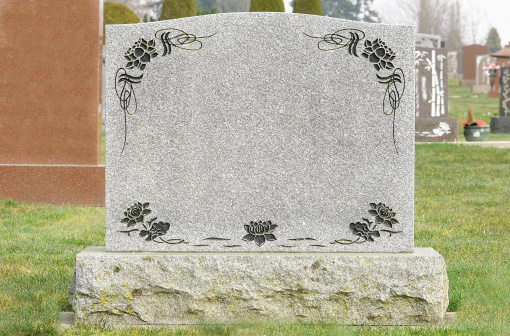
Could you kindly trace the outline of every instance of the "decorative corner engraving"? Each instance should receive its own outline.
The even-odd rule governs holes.
[[[395,68],[392,62],[396,58],[396,53],[390,48],[381,39],[377,38],[372,41],[367,39],[364,43],[363,52],[360,54],[371,63],[377,71],[394,69],[392,73],[386,76],[375,74],[380,84],[386,85],[386,91],[383,99],[382,110],[385,115],[393,115],[393,139],[395,150],[398,156],[398,150],[395,137],[395,119],[396,111],[399,107],[405,88],[405,75],[401,68]],[[326,51],[333,51],[341,48],[348,47],[348,54],[358,57],[357,47],[359,42],[365,38],[365,33],[359,29],[349,28],[337,30],[336,32],[322,36],[314,36],[303,33],[308,37],[321,40],[317,44],[319,50]]]
[[[270,221],[263,221],[265,222],[259,221],[257,222],[251,221],[249,225],[247,224],[243,226],[248,233],[243,238],[244,241],[255,241],[256,245],[260,247],[267,241],[275,241],[276,237],[274,236],[273,231],[278,227]]]
[[[148,41],[141,38],[130,48],[125,52],[124,56],[127,61],[125,68],[119,68],[116,73],[115,78],[115,89],[119,102],[120,106],[124,113],[124,141],[121,153],[122,156],[127,142],[127,116],[136,114],[138,107],[135,91],[133,85],[142,83],[143,73],[137,76],[127,73],[126,69],[140,71],[144,71],[147,65],[157,56],[161,54],[161,58],[171,54],[173,48],[177,48],[185,50],[198,50],[202,48],[203,44],[200,39],[204,39],[214,36],[216,33],[206,36],[198,36],[173,28],[167,28],[156,31],[155,38]],[[158,52],[156,46],[156,40],[161,42],[162,52]]]
[[[398,220],[395,218],[396,214],[395,212],[383,203],[370,203],[371,209],[368,211],[371,216],[375,217],[375,223],[363,217],[361,222],[350,223],[349,228],[355,236],[359,236],[356,240],[346,239],[341,239],[331,242],[331,244],[340,244],[342,245],[359,244],[367,242],[375,242],[374,238],[381,237],[381,232],[389,233],[389,238],[393,234],[401,233],[403,231],[397,231],[391,230],[395,224],[399,224]],[[383,225],[388,228],[379,229],[377,225]]]
[[[170,223],[161,221],[157,222],[156,223],[157,217],[152,218],[147,221],[145,217],[153,211],[149,209],[149,203],[144,203],[138,202],[128,208],[124,213],[124,217],[121,221],[121,223],[126,224],[128,228],[137,225],[142,225],[140,229],[136,228],[129,230],[117,231],[120,233],[125,233],[129,236],[134,232],[138,232],[140,237],[144,238],[148,242],[152,241],[158,243],[174,244],[187,243],[182,239],[164,239],[162,236],[166,235],[170,227]]]

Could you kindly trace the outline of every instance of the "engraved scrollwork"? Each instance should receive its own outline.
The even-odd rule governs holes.
[[[125,68],[119,68],[115,76],[115,88],[120,105],[124,113],[124,141],[121,154],[123,154],[127,141],[127,115],[135,115],[138,109],[138,104],[133,85],[142,83],[143,73],[137,76],[133,75],[127,73],[126,69],[141,71],[145,70],[147,65],[157,56],[161,54],[161,57],[168,56],[171,52],[173,47],[185,50],[198,50],[202,48],[203,44],[200,39],[205,39],[213,36],[217,33],[207,36],[197,36],[178,29],[171,28],[167,28],[156,31],[155,36],[156,39],[148,40],[141,38],[130,48],[125,52],[124,56],[127,61]],[[163,52],[158,52],[156,46],[156,40],[161,42]]]
[[[359,57],[356,50],[358,42],[365,38],[365,33],[358,29],[345,28],[347,29],[340,29],[333,33],[322,36],[312,36],[305,33],[306,36],[313,38],[320,39],[318,42],[318,49],[325,51],[329,51],[336,50],[341,48],[348,47],[348,53],[357,57]]]
[[[371,63],[377,71],[394,69],[392,74],[386,76],[375,74],[380,84],[386,85],[386,89],[383,101],[383,113],[386,115],[393,115],[393,139],[396,152],[398,156],[395,134],[395,119],[396,111],[399,107],[405,88],[405,77],[401,68],[395,68],[392,62],[396,57],[396,53],[380,39],[376,38],[375,40],[365,40],[362,54],[361,55]],[[305,35],[311,38],[320,39],[318,43],[318,49],[325,51],[333,51],[341,48],[348,47],[348,54],[358,57],[357,48],[359,42],[365,38],[365,33],[359,29],[345,28],[337,31],[331,34],[327,34],[323,36],[313,36],[305,33]]]

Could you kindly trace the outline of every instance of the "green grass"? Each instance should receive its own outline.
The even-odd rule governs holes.
[[[59,311],[70,311],[66,290],[70,284],[75,254],[89,245],[104,245],[104,208],[37,205],[20,203],[8,200],[0,200],[0,331],[0,335],[20,334],[25,335],[242,335],[504,335],[510,334],[510,233],[508,209],[510,197],[510,150],[502,149],[434,144],[416,147],[415,246],[432,246],[444,256],[450,281],[450,311],[456,311],[460,322],[454,326],[413,328],[407,327],[348,327],[325,323],[306,324],[268,323],[246,323],[218,326],[200,326],[185,328],[166,328],[154,330],[138,329],[110,329],[97,326],[79,326],[63,332],[58,329]]]
[[[461,124],[467,117],[468,107],[471,106],[476,119],[485,121],[489,125],[492,117],[497,117],[499,114],[499,99],[489,98],[487,94],[479,93],[471,93],[471,86],[460,86],[459,79],[448,79],[448,85],[449,109],[448,117],[458,119],[458,141],[464,141],[463,128]],[[496,133],[491,133],[489,136],[488,141],[510,141],[510,134]]]

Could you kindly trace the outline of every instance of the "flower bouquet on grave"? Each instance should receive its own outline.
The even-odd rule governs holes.
[[[464,135],[467,141],[483,141],[487,140],[490,132],[490,128],[485,121],[481,120],[476,120],[472,110],[469,106],[468,111],[467,119],[462,122],[464,129]]]
[[[488,64],[484,66],[483,67],[483,68],[485,76],[490,78],[490,90],[493,91],[494,91],[494,86],[496,78],[497,70],[501,69],[500,68],[500,66],[495,64]]]

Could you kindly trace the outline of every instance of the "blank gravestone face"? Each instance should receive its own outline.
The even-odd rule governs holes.
[[[107,27],[107,98],[106,217],[106,250],[111,251],[273,251],[284,252],[413,251],[414,163],[414,28],[362,23],[309,15],[277,13],[233,13],[140,24]]]

